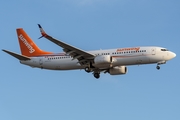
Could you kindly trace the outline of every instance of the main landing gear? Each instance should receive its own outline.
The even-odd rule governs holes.
[[[90,67],[86,67],[84,70],[88,73],[92,72],[92,69]]]
[[[88,73],[93,72],[93,74],[96,79],[100,78],[100,74],[99,70],[94,69],[89,67],[86,67],[84,70]]]
[[[97,79],[100,78],[100,73],[94,73],[94,77]]]

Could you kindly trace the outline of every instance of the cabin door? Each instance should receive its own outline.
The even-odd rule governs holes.
[[[156,50],[157,49],[153,48],[150,50],[152,51],[152,55],[155,55],[156,54]]]
[[[39,60],[39,65],[42,66],[43,64],[43,60],[42,56]]]

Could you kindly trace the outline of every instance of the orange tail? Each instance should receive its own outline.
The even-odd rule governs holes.
[[[22,55],[24,55],[30,57],[40,56],[43,55],[52,54],[51,52],[47,52],[40,49],[33,41],[26,33],[22,28],[18,28],[20,29],[15,29],[17,30],[17,34],[20,47]]]

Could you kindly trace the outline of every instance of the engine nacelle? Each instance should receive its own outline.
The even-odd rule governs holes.
[[[114,75],[120,75],[128,73],[127,72],[127,67],[125,66],[117,66],[109,69],[109,74]]]
[[[101,64],[110,64],[112,61],[112,57],[109,55],[99,55],[94,58],[94,62],[96,65]]]

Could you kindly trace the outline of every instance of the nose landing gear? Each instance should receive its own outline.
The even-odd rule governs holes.
[[[158,65],[156,66],[157,70],[160,70],[160,66]]]
[[[165,61],[161,61],[159,62],[158,62],[156,67],[158,71],[159,69],[160,71],[160,66],[158,65],[165,64],[167,62]]]

